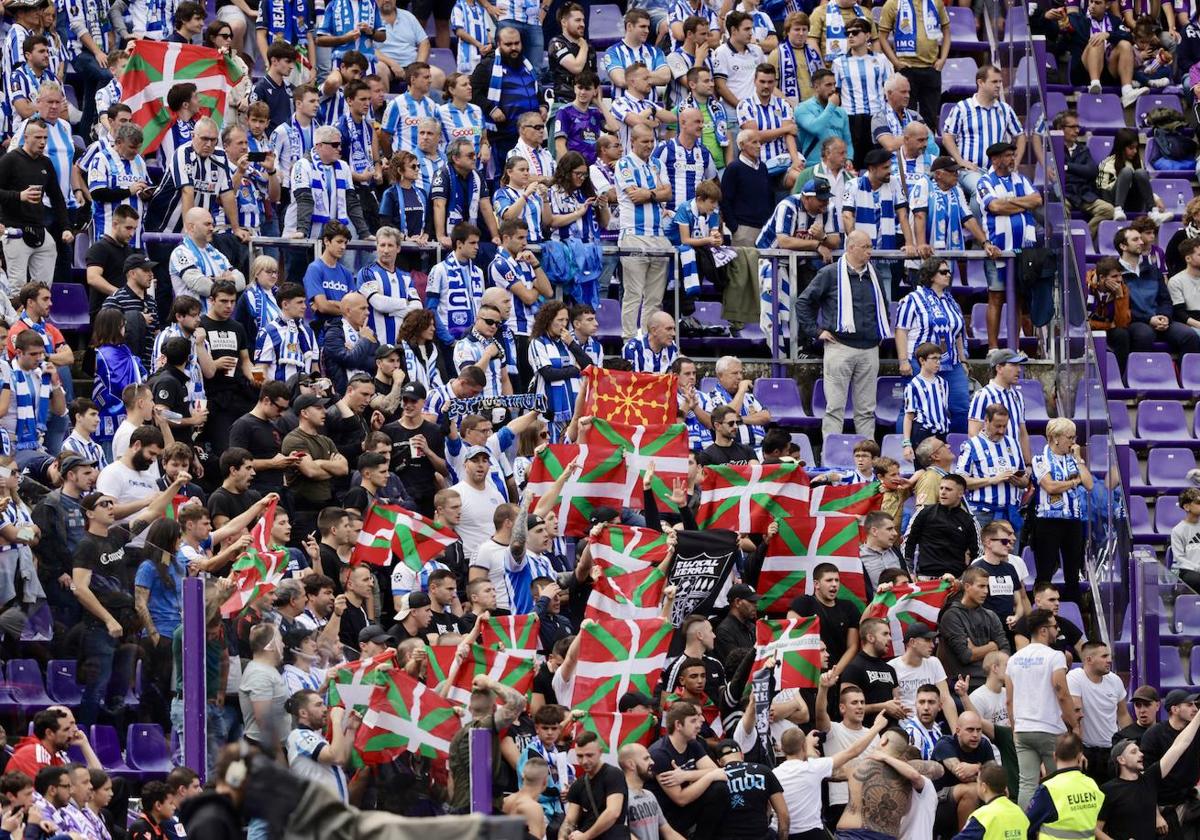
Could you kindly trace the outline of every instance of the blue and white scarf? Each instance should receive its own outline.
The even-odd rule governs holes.
[[[489,85],[488,96],[488,101],[494,103],[501,102],[502,81],[507,69],[501,57],[498,53],[494,59]],[[534,76],[533,67],[529,61],[523,58],[522,63],[524,70]],[[489,119],[487,123],[487,127],[494,130],[497,126]]]
[[[26,371],[15,365],[12,369],[12,386],[16,407],[16,450],[34,450],[40,447],[41,435],[45,432],[49,411],[51,380],[50,373],[39,370]]]
[[[254,316],[259,330],[282,316],[282,312],[274,296],[274,289],[267,290],[255,283],[246,288],[246,302]]]
[[[837,262],[838,282],[836,293],[836,306],[837,316],[834,328],[836,332],[849,334],[856,332],[853,310],[853,295],[851,289],[848,263],[843,255]],[[880,339],[892,338],[893,334],[888,315],[888,306],[883,294],[873,265],[868,261],[866,268],[872,287],[876,312],[876,325]]]
[[[915,19],[916,15],[914,0],[899,0],[896,17],[894,36],[895,53],[899,56],[915,56],[917,52],[917,39]],[[926,38],[931,42],[940,43],[943,36],[936,0],[923,0],[923,8],[922,21]]]
[[[779,72],[781,93],[785,98],[799,100],[801,95],[798,71],[799,64],[797,60],[796,48],[786,38],[780,42],[779,49],[780,73]],[[824,66],[818,51],[806,44],[802,48],[805,64],[808,70],[810,78],[814,71]]]
[[[847,37],[845,23],[842,14],[841,8],[836,0],[830,0],[826,8],[825,47],[825,56],[827,63],[832,62],[833,59],[845,54],[847,46]],[[859,18],[866,18],[866,16],[857,2],[853,8],[855,16]]]

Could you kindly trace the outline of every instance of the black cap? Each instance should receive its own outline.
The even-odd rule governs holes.
[[[589,519],[589,525],[593,527],[598,524],[604,523],[608,524],[613,523],[618,521],[621,513],[615,508],[607,506],[601,506],[594,509]]]
[[[1172,689],[1166,696],[1163,702],[1163,706],[1167,709],[1168,713],[1173,706],[1179,705],[1185,703],[1195,702],[1200,695],[1181,689]]]
[[[324,401],[320,397],[310,394],[301,394],[293,400],[292,405],[293,409],[298,413],[307,408],[319,405],[324,405]]]
[[[736,742],[730,739],[723,739],[718,742],[715,748],[718,759],[722,758],[729,755],[738,754],[743,752]]]
[[[385,343],[380,345],[375,352],[375,358],[378,360],[384,359],[391,355],[400,353],[400,350],[397,346]]]
[[[132,270],[139,269],[151,270],[159,264],[149,259],[144,253],[138,253],[130,254],[124,261],[123,270],[126,274]]]
[[[1008,142],[1001,142],[990,145],[985,152],[988,158],[996,157],[1011,151],[1015,151],[1017,147],[1013,144]]]
[[[72,453],[64,456],[60,462],[60,473],[64,475],[71,470],[83,467],[93,467],[97,466],[97,461]]]
[[[386,632],[383,627],[377,624],[369,624],[359,632],[358,641],[360,645],[367,642],[372,642],[384,645],[395,645],[395,639]]]
[[[937,632],[928,626],[920,622],[915,622],[907,627],[904,631],[903,635],[903,639],[905,643],[913,639],[919,638],[932,640],[937,638]]]
[[[801,190],[801,195],[806,196],[815,197],[819,200],[830,200],[832,193],[830,185],[825,179],[818,178],[808,180],[803,186]]]
[[[742,599],[757,602],[761,596],[749,585],[742,583],[731,586],[727,594],[727,600],[731,604],[737,599]]]
[[[528,531],[545,524],[546,521],[543,517],[533,513],[527,514],[526,525]]]
[[[892,158],[890,153],[880,148],[875,148],[867,152],[864,158],[864,165],[868,167],[877,165],[890,164]]]
[[[282,635],[282,640],[285,648],[298,648],[307,639],[316,633],[315,629],[297,625]],[[364,628],[364,632],[371,628]],[[363,641],[360,634],[360,643]]]
[[[421,382],[409,381],[402,387],[401,394],[402,400],[424,400],[427,396],[427,391],[425,387]]]
[[[627,692],[619,698],[618,707],[618,712],[625,713],[638,706],[643,706],[649,709],[654,709],[655,705],[652,699],[643,693],[637,692]]]
[[[432,606],[431,598],[425,593],[418,591],[412,591],[401,597],[398,610],[393,618],[397,621],[402,621],[406,619],[413,609]]]
[[[962,168],[952,157],[943,155],[936,158],[930,165],[930,171],[958,171]]]

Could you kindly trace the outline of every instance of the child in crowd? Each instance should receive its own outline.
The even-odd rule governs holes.
[[[568,151],[575,151],[582,155],[589,166],[596,161],[597,143],[602,128],[611,133],[616,133],[620,127],[608,110],[608,106],[599,95],[599,78],[592,73],[584,71],[574,81],[575,100],[557,111],[557,135],[555,139],[556,156],[560,158]]]
[[[920,366],[919,372],[905,385],[904,398],[903,437],[904,455],[907,460],[914,461],[914,450],[927,437],[935,436],[944,438],[949,432],[949,392],[947,384],[938,374],[943,353],[941,346],[930,341],[918,345],[914,354]]]

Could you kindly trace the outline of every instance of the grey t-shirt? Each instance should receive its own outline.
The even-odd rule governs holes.
[[[266,746],[285,741],[291,729],[291,717],[284,708],[289,692],[282,675],[277,669],[252,661],[244,668],[239,687],[239,702],[244,721],[244,737]],[[266,733],[258,725],[253,712],[253,701],[271,701],[271,709],[267,718],[279,731]]]
[[[1172,304],[1176,306],[1181,305],[1190,313],[1200,312],[1200,277],[1193,276],[1188,270],[1186,268],[1168,279],[1167,284]]]
[[[627,813],[630,832],[635,840],[660,840],[660,826],[666,823],[665,818],[655,796],[650,792],[644,789],[635,791],[630,788]]]

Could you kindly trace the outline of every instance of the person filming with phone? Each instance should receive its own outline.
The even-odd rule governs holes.
[[[66,245],[73,241],[66,204],[56,173],[50,160],[45,154],[48,136],[48,125],[38,116],[26,121],[22,146],[0,159],[0,220],[7,232],[3,239],[3,248],[10,287],[17,288],[32,279],[53,277],[57,253],[54,235],[59,236]]]

